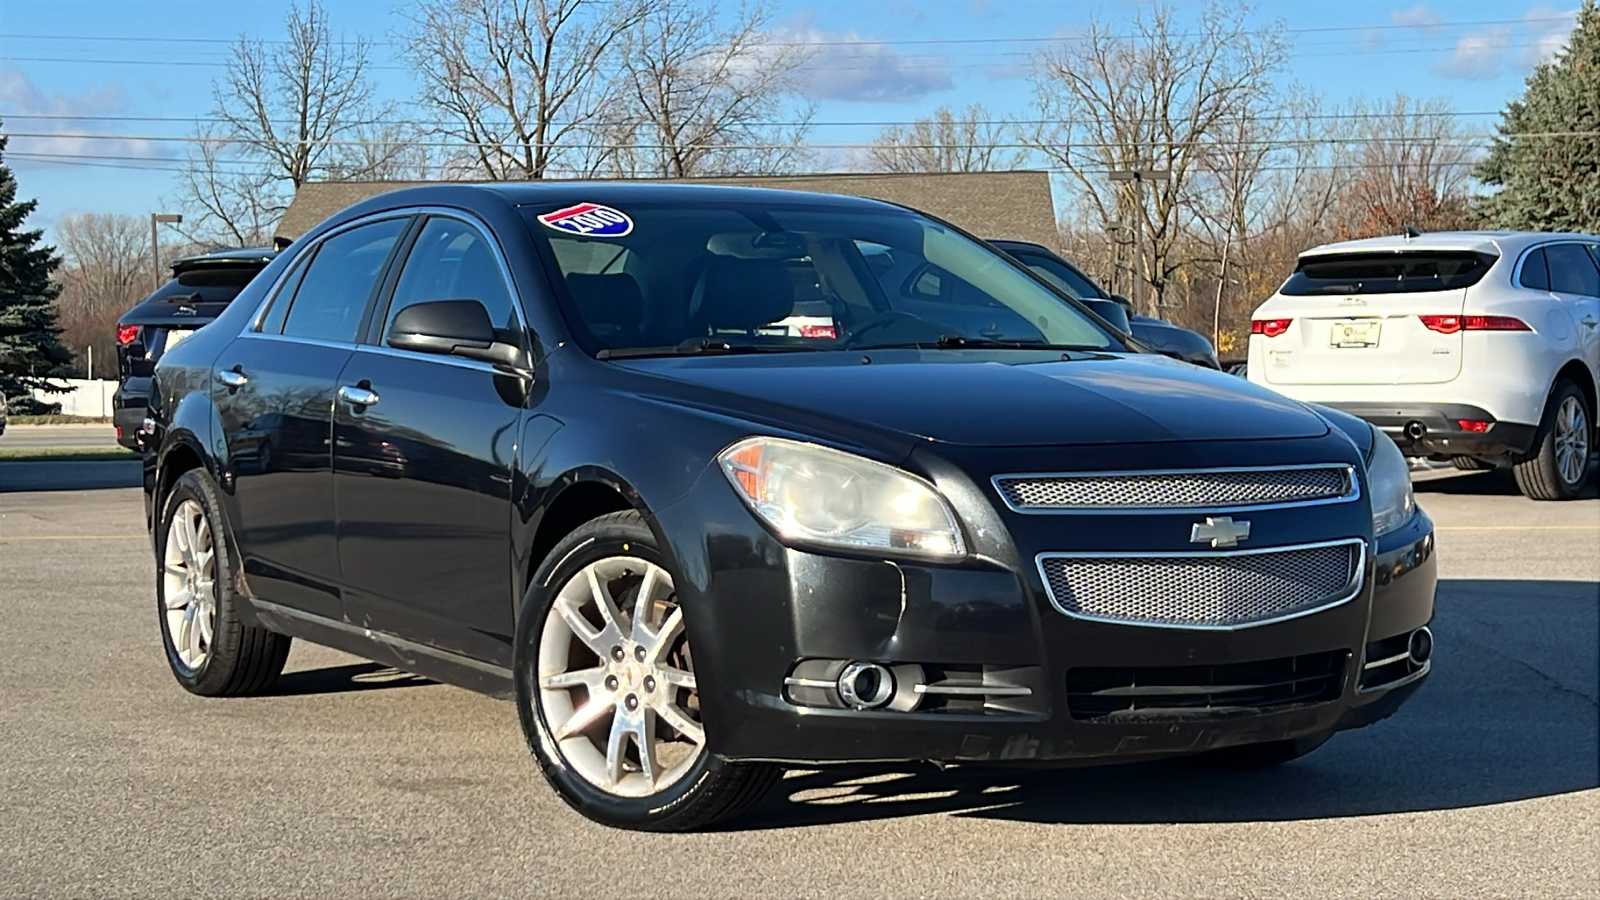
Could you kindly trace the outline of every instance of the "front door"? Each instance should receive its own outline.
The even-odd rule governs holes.
[[[338,551],[349,613],[355,624],[509,668],[513,611],[521,590],[514,584],[511,545],[511,485],[521,407],[519,384],[482,361],[392,349],[382,341],[395,314],[406,306],[431,300],[472,299],[483,303],[508,342],[523,343],[524,332],[511,289],[489,237],[475,226],[451,217],[432,217],[422,226],[400,271],[386,315],[371,328],[371,340],[355,350],[338,381],[343,390],[334,412],[334,498],[338,511]]]
[[[409,219],[390,219],[343,231],[309,250],[292,271],[260,320],[230,345],[217,360],[214,396],[228,459],[225,481],[231,481],[230,513],[250,588],[259,599],[337,620],[342,614],[335,543],[332,480],[331,417],[337,379],[351,356],[381,272]]]
[[[1582,355],[1593,373],[1600,374],[1600,266],[1593,246],[1576,243],[1559,243],[1545,246],[1552,292],[1573,320]]]

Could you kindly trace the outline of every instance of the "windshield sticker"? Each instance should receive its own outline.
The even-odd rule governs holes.
[[[539,222],[551,228],[580,236],[593,237],[622,237],[632,232],[634,222],[625,214],[610,207],[592,203],[582,203],[538,216]]]

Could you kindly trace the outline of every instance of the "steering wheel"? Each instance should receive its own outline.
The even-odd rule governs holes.
[[[909,313],[891,310],[874,316],[855,326],[850,329],[844,346],[848,348],[856,346],[863,336],[875,331],[879,331],[903,322],[913,322],[925,325],[933,325],[920,317]]]

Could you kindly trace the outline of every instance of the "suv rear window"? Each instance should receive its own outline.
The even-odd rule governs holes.
[[[1297,268],[1280,290],[1283,295],[1300,296],[1429,292],[1467,288],[1480,281],[1498,257],[1493,255],[1467,251],[1397,252],[1321,255],[1301,260]]]
[[[229,303],[265,266],[264,261],[238,265],[212,265],[183,270],[152,294],[144,303]]]

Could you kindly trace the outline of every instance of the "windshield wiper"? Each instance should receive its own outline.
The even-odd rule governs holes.
[[[982,338],[974,338],[958,334],[945,334],[932,341],[923,341],[865,345],[850,347],[854,350],[909,349],[1008,349],[1058,351],[1085,351],[1114,352],[1100,346],[1056,344],[1026,340]]]
[[[734,344],[725,340],[709,338],[692,338],[675,345],[639,347],[606,348],[597,352],[596,357],[601,360],[677,356],[717,355],[787,352],[805,352],[825,349],[821,347],[798,345],[742,344]]]

